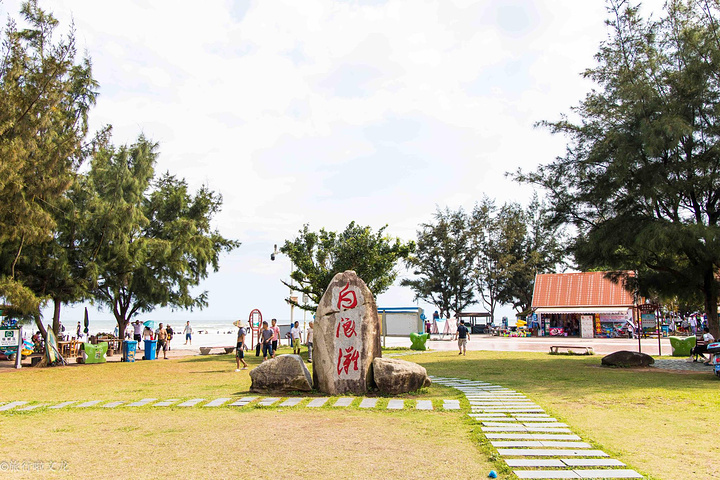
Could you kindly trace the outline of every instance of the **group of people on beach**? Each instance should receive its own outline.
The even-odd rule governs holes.
[[[274,358],[279,347],[280,335],[280,330],[276,319],[272,319],[269,325],[267,321],[263,321],[261,327],[258,332],[258,342],[256,346],[256,356],[259,356],[262,350],[263,362],[269,358]],[[236,348],[236,361],[237,365],[236,372],[247,369],[247,364],[244,359],[245,351],[248,349],[245,343],[245,337],[251,332],[252,326],[252,322],[248,320],[248,327],[238,326],[238,332]],[[302,330],[299,326],[299,322],[295,321],[291,328],[289,333],[294,354],[300,355],[301,351]],[[311,320],[308,325],[306,344],[308,348],[308,362],[312,363],[313,331],[313,323]],[[242,368],[239,366],[242,362]]]

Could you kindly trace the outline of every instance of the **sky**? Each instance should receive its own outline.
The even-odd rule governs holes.
[[[59,32],[66,32],[73,21],[79,50],[90,56],[101,93],[90,117],[93,131],[111,123],[115,145],[133,143],[141,133],[160,144],[157,170],[185,178],[194,190],[205,184],[224,197],[223,210],[214,220],[222,235],[242,242],[200,286],[209,293],[209,307],[191,312],[160,308],[139,318],[189,320],[246,318],[255,307],[265,316],[289,320],[288,291],[279,281],[289,277],[290,261],[282,255],[270,261],[273,245],[295,237],[303,225],[340,231],[351,221],[377,229],[388,224],[387,232],[404,240],[414,240],[419,224],[430,221],[436,208],[470,208],[484,196],[503,202],[527,203],[533,190],[506,177],[506,171],[531,170],[563,153],[566,140],[534,126],[537,121],[559,119],[594,86],[581,76],[608,33],[604,0],[456,0],[256,1],[208,0],[201,2],[158,0],[107,2],[92,0],[41,0],[39,4],[60,19]],[[398,284],[408,273],[402,269],[396,285],[377,297],[379,307],[416,306],[413,291]],[[0,0],[0,15],[18,18],[19,0]],[[64,323],[82,319],[82,305],[63,309]],[[90,306],[91,318],[112,318],[111,313]],[[496,310],[496,320],[514,313],[508,306]],[[420,301],[431,313],[435,308]],[[485,310],[479,305],[466,310]]]

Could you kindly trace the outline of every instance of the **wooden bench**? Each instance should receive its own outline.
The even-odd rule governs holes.
[[[582,346],[560,345],[555,345],[550,347],[550,354],[558,354],[560,349],[564,350],[568,353],[572,353],[573,350],[584,350],[586,355],[593,355],[594,353],[593,347],[589,346]]]
[[[208,355],[214,349],[223,349],[225,354],[229,354],[233,352],[234,351],[236,347],[234,346],[214,346],[212,347],[199,347],[201,356],[202,355]],[[222,352],[219,353],[222,354]]]

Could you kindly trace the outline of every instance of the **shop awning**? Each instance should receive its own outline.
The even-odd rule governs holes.
[[[534,313],[541,314],[569,314],[573,313],[580,314],[593,314],[597,313],[602,314],[626,314],[631,307],[539,307],[534,310]]]

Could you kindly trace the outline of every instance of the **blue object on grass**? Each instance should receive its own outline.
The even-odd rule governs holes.
[[[490,477],[488,478],[497,478],[497,473],[493,470],[491,470],[488,476]]]

